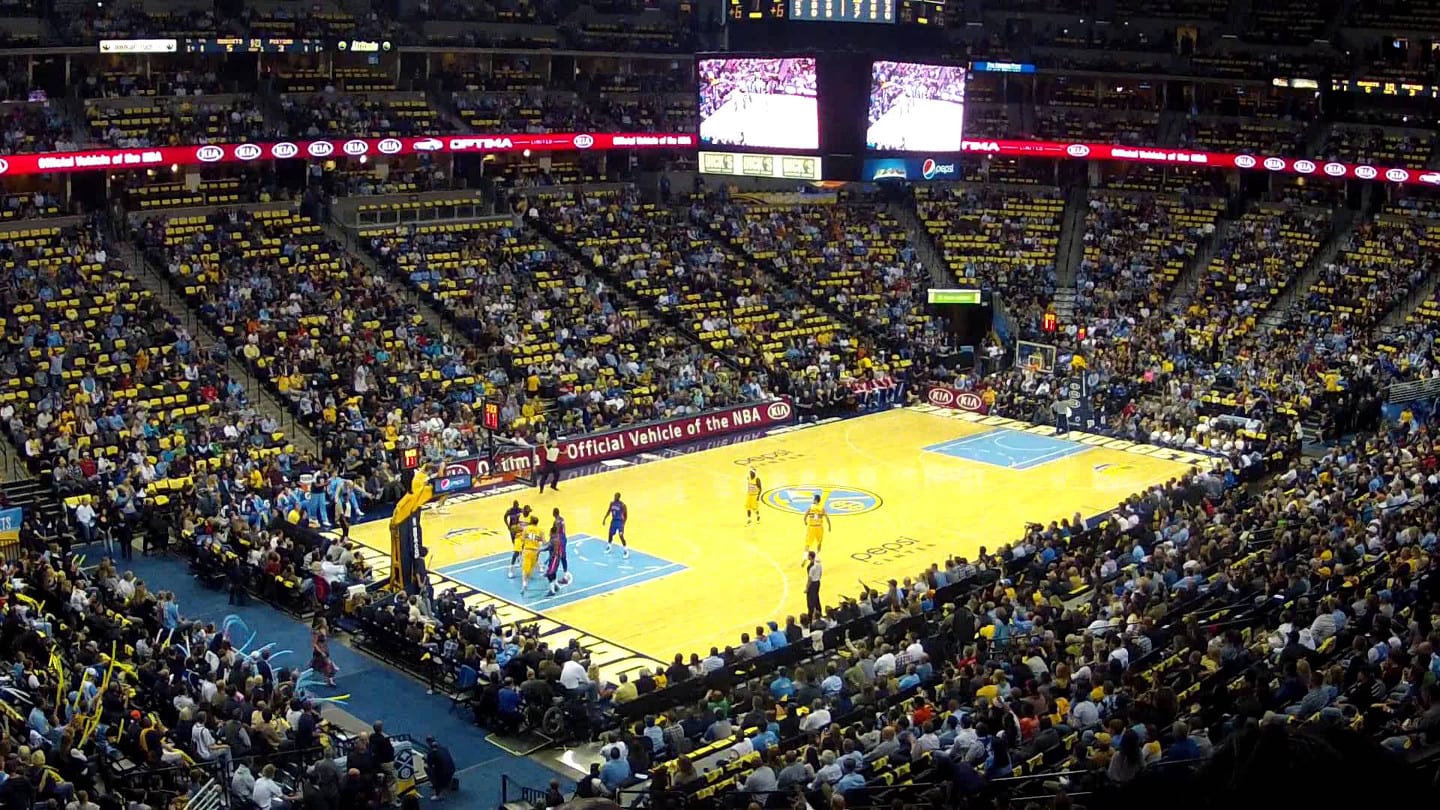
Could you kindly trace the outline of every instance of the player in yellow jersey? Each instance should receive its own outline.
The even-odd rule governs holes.
[[[825,530],[833,528],[828,514],[821,503],[821,494],[815,494],[811,505],[803,516],[803,521],[806,528],[806,563],[809,559],[808,552],[813,551],[818,554],[821,550]]]
[[[538,557],[544,541],[537,517],[530,517],[521,537],[521,591],[522,595],[526,592],[528,585],[537,565]]]
[[[755,469],[750,468],[746,484],[746,511],[747,525],[751,523],[752,517],[757,524],[760,520],[759,499],[762,489],[761,481]]]
[[[528,504],[522,509],[517,499],[505,514],[504,521],[512,540],[512,553],[508,567],[507,577],[511,579],[515,578],[515,567],[520,558],[522,550],[522,538],[524,530],[531,516],[531,508]]]

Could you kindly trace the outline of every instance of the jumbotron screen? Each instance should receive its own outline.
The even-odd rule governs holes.
[[[815,150],[819,148],[819,119],[816,58],[703,58],[698,60],[700,139],[703,144],[733,147],[798,150]]]
[[[872,65],[866,140],[868,149],[879,151],[925,152],[960,152],[962,147],[966,71],[964,67],[891,61],[876,61]]]

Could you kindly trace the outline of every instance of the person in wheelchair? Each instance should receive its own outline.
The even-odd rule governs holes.
[[[523,725],[525,719],[522,710],[524,700],[520,690],[516,688],[513,679],[507,678],[498,692],[495,718],[497,727],[512,734]]]

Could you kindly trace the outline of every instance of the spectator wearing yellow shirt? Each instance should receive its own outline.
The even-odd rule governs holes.
[[[638,690],[635,683],[631,682],[626,674],[622,673],[619,677],[619,685],[615,688],[612,698],[613,702],[617,704],[622,704],[635,700],[638,696]]]

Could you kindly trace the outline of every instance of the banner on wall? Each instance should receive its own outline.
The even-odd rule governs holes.
[[[984,406],[983,401],[977,393],[943,385],[931,385],[926,393],[926,402],[933,406],[950,409],[979,413],[984,413]]]
[[[562,440],[558,443],[561,467],[573,467],[655,451],[726,435],[787,424],[794,420],[796,413],[790,398],[783,398],[713,411]],[[535,450],[516,450],[497,454],[494,463],[484,457],[471,457],[448,460],[443,471],[444,477],[471,476],[474,489],[487,488],[528,476],[538,466]]]
[[[694,133],[518,133],[512,134],[330,139],[255,143],[218,143],[199,145],[21,154],[0,157],[0,177],[20,175],[98,170],[118,170],[291,159],[381,158],[409,154],[495,154],[530,151],[574,151],[634,149],[692,149],[699,144]],[[962,154],[1129,162],[1250,171],[1440,187],[1440,171],[1289,157],[1195,151],[1154,146],[1130,146],[1095,143],[998,140],[964,140]],[[905,176],[909,180],[950,180],[958,154],[919,158],[879,158],[866,161],[866,180]],[[820,162],[805,164],[813,158],[799,157],[796,166],[818,175]],[[771,165],[784,167],[784,161]]]
[[[0,509],[0,543],[9,544],[18,542],[23,519],[23,508],[17,507]]]

